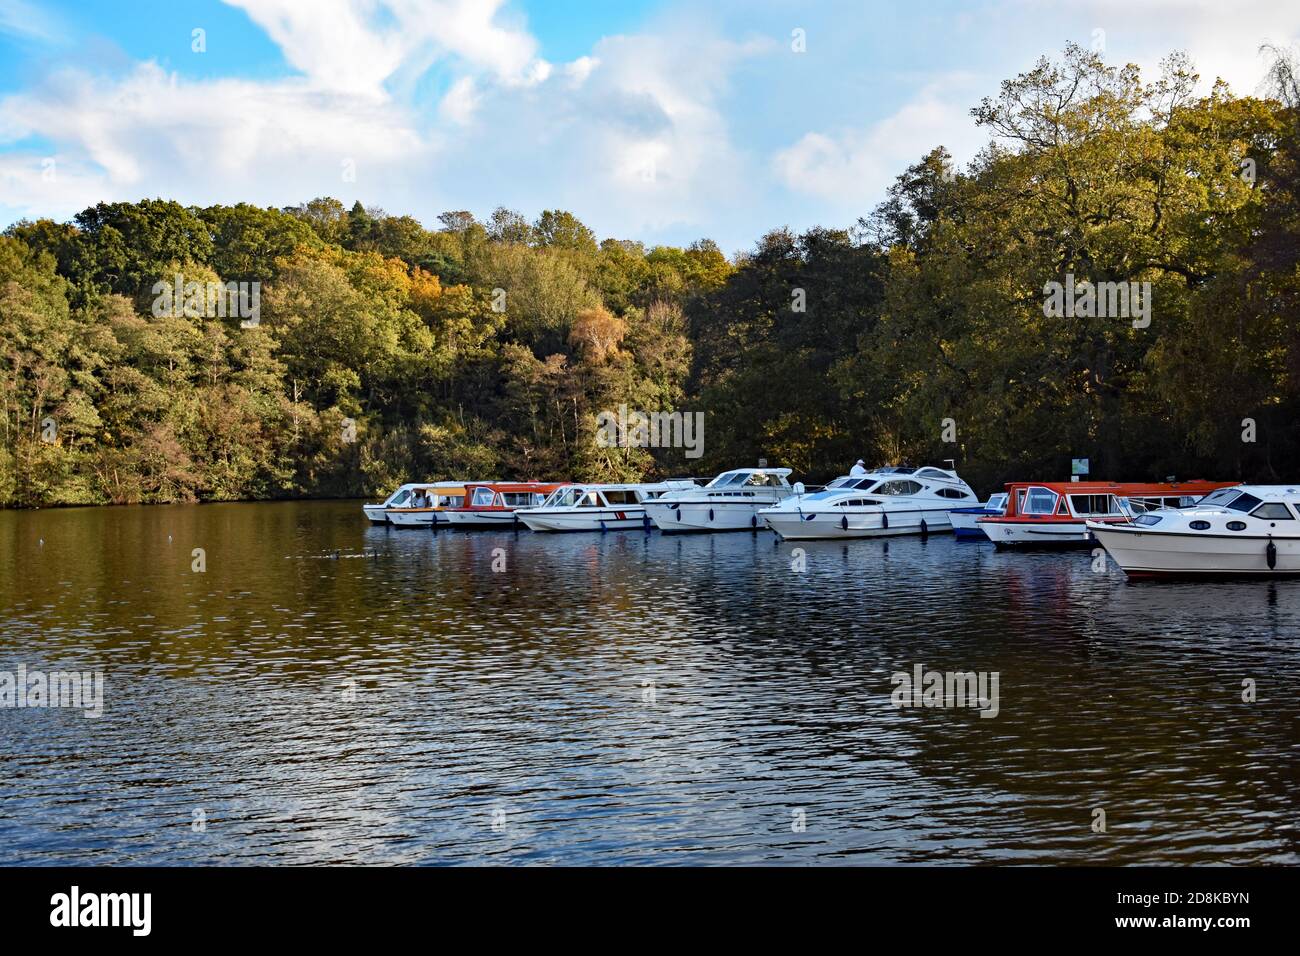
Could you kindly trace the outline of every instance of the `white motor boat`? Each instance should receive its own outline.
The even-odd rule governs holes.
[[[566,485],[556,490],[538,507],[516,509],[514,513],[529,529],[542,532],[601,531],[627,529],[649,529],[645,505],[661,494],[697,487],[694,482],[685,479],[658,483],[605,484],[601,483]]]
[[[408,507],[412,501],[417,490],[430,487],[430,482],[417,482],[402,484],[381,504],[367,503],[363,505],[363,512],[372,523],[379,524],[386,524],[390,523],[389,509],[402,509]]]
[[[421,486],[414,484],[405,484],[400,486],[380,504],[369,503],[363,504],[363,511],[369,521],[376,524],[388,524],[388,519],[386,513],[386,508],[399,506],[410,498],[415,488]]]
[[[656,526],[667,533],[688,532],[748,531],[764,528],[759,516],[762,510],[790,497],[795,492],[788,482],[790,468],[741,468],[721,473],[702,488],[693,484],[689,489],[667,493],[646,505],[646,511]]]
[[[1155,509],[1136,516],[1130,523],[1118,524],[1089,521],[1087,527],[1126,574],[1133,577],[1229,575],[1283,576],[1300,574],[1300,487],[1252,485],[1240,485],[1215,491],[1189,507]]]
[[[1004,492],[991,495],[987,502],[981,505],[950,509],[949,517],[955,536],[959,538],[974,539],[984,541],[988,540],[986,533],[977,523],[980,517],[999,516],[1005,513],[1009,494]]]
[[[820,491],[790,498],[778,505],[759,512],[760,518],[783,538],[790,540],[813,539],[858,538],[948,531],[952,528],[949,513],[956,503],[978,501],[977,495],[953,471],[930,467],[915,468],[894,466],[877,469],[864,477],[847,476],[836,479]]]
[[[449,508],[463,507],[466,493],[465,483],[452,483],[424,482],[401,486],[410,489],[410,494],[395,501],[384,509],[389,523],[395,527],[431,527],[439,523],[439,513]]]

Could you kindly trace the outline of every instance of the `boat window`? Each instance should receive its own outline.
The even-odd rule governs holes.
[[[502,498],[505,505],[511,507],[526,507],[534,503],[543,496],[533,493],[517,493],[503,493]]]
[[[1029,488],[1024,504],[1023,513],[1047,515],[1053,514],[1055,510],[1058,496],[1049,489],[1040,487]]]
[[[442,498],[442,506],[449,508],[459,508],[464,506],[465,501],[465,497],[463,496],[449,496]]]
[[[947,478],[948,476],[943,472],[934,468],[924,468],[916,473],[918,477]]]
[[[1004,493],[991,496],[988,501],[985,507],[990,510],[1000,513],[1005,512],[1009,496]]]
[[[475,488],[472,497],[472,505],[478,507],[491,506],[495,496],[493,490],[485,487]]]
[[[1152,514],[1143,514],[1135,519],[1134,524],[1144,526],[1151,526],[1157,524],[1163,520],[1163,517]]]
[[[583,489],[575,487],[568,487],[557,489],[544,504],[551,507],[572,507],[583,494]]]
[[[1209,521],[1199,520],[1194,520],[1189,523],[1189,527],[1194,530],[1207,530],[1211,527]]]
[[[909,480],[895,480],[883,482],[873,490],[876,494],[896,496],[904,496],[915,495],[921,491],[922,487],[919,483]]]
[[[877,485],[877,479],[866,478],[868,479],[860,479],[851,486],[857,489],[867,491],[873,491]]]
[[[1070,505],[1075,515],[1081,516],[1090,515],[1110,515],[1118,513],[1118,509],[1112,495],[1105,494],[1089,495],[1071,494],[1070,499]]]
[[[1263,503],[1251,513],[1253,517],[1272,520],[1294,520],[1293,515],[1285,504],[1278,502]]]
[[[1248,512],[1261,503],[1261,500],[1253,495],[1244,492],[1227,507],[1231,510],[1243,512]]]
[[[412,493],[410,489],[399,491],[391,501],[389,505],[396,506],[401,506],[410,498]]]
[[[856,486],[854,480],[848,477],[841,477],[834,480],[825,486],[826,490],[848,486]]]
[[[1229,521],[1226,526],[1229,530],[1236,531],[1241,531],[1246,529],[1247,525],[1243,522],[1234,520],[1235,521]]]
[[[1228,502],[1240,493],[1240,490],[1235,488],[1229,488],[1216,491],[1200,499],[1197,503],[1200,506],[1226,506]]]
[[[1016,509],[1018,513],[1024,513],[1024,505],[1026,494],[1026,489],[1017,489]]]
[[[611,505],[629,505],[638,503],[638,499],[632,490],[605,490],[604,495],[607,502]]]

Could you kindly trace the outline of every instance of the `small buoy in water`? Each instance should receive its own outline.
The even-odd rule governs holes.
[[[1269,569],[1273,570],[1276,566],[1277,550],[1274,542],[1270,539],[1266,548],[1266,558]]]
[[[338,560],[340,556],[340,552],[336,549],[333,553],[332,557],[334,560]]]
[[[168,540],[169,544],[172,543],[172,535],[169,534],[168,536]]]

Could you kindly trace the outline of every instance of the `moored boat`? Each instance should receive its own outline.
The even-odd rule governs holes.
[[[1136,516],[1131,523],[1088,522],[1088,528],[1115,561],[1131,577],[1239,575],[1264,576],[1300,575],[1300,488],[1285,486],[1237,485],[1215,491],[1188,508],[1156,509]]]
[[[659,483],[594,483],[565,485],[556,489],[540,506],[516,509],[517,517],[532,530],[542,532],[597,531],[650,528],[644,505],[661,494],[697,486],[690,480],[673,480]]]
[[[1008,494],[1004,492],[991,495],[987,502],[975,506],[949,509],[949,519],[956,538],[987,540],[987,535],[978,525],[978,519],[984,517],[1002,515],[1005,511]]]
[[[1029,482],[1007,483],[1008,499],[1004,514],[977,518],[977,526],[998,546],[1085,546],[1095,541],[1088,522],[1108,524],[1127,522],[1136,514],[1160,507],[1178,508],[1192,505],[1209,493],[1234,483],[1197,480],[1182,482],[1146,483],[1091,482]]]
[[[372,523],[381,524],[388,524],[388,519],[386,513],[388,507],[397,507],[409,500],[416,488],[422,486],[417,483],[408,483],[400,486],[391,493],[383,502],[378,504],[370,503],[363,504],[363,512]]]
[[[760,511],[791,496],[795,492],[788,482],[790,468],[742,468],[723,472],[701,488],[692,483],[682,490],[668,492],[646,503],[646,512],[657,527],[668,533],[755,530],[763,527]]]
[[[759,511],[760,518],[783,538],[790,540],[876,537],[949,531],[951,527],[949,513],[956,502],[978,500],[976,495],[954,471],[937,468],[892,466],[877,469],[864,476],[839,477],[820,491],[792,497],[778,505]]]
[[[557,489],[564,487],[566,483],[526,482],[488,482],[479,484],[466,484],[464,504],[445,508],[436,515],[439,524],[445,523],[451,527],[461,529],[503,527],[507,528],[519,526],[519,519],[516,513],[519,509],[539,506]]]
[[[410,495],[385,508],[385,514],[389,523],[396,527],[431,527],[439,522],[438,513],[450,508],[463,506],[466,488],[464,483],[434,483],[418,483],[407,486],[411,489]]]

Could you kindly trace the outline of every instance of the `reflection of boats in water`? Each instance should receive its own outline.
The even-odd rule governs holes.
[[[649,527],[645,504],[662,494],[697,486],[690,480],[675,480],[660,483],[596,484],[573,484],[559,487],[538,507],[517,509],[515,513],[531,530],[544,532],[599,531]]]
[[[949,518],[956,538],[987,540],[987,534],[976,524],[980,517],[1003,515],[1009,495],[1005,493],[998,493],[991,496],[984,504],[971,507],[956,508],[949,511]]]
[[[551,493],[562,487],[564,483],[522,482],[490,482],[479,484],[467,484],[464,505],[445,508],[437,517],[438,522],[457,528],[473,528],[512,527],[518,524],[517,509],[540,506]]]
[[[761,510],[785,499],[795,492],[788,483],[790,468],[743,468],[728,471],[718,475],[702,488],[694,486],[665,494],[646,505],[647,515],[665,533],[688,532],[749,531],[762,527]]]
[[[1000,546],[1083,546],[1094,541],[1086,523],[1120,523],[1129,521],[1133,514],[1157,507],[1187,507],[1215,490],[1233,484],[1229,482],[1190,481],[1167,483],[1055,482],[1008,483],[1009,496],[1004,514],[979,518],[976,523],[994,543]]]
[[[1242,485],[1213,492],[1189,508],[1152,510],[1137,516],[1130,524],[1116,525],[1090,521],[1087,526],[1115,561],[1130,577],[1229,575],[1277,576],[1300,575],[1300,489],[1281,486]]]
[[[792,497],[775,506],[759,511],[760,518],[783,538],[793,540],[875,537],[946,531],[951,528],[949,514],[955,502],[978,500],[974,492],[952,471],[931,467],[885,467],[859,477],[849,476],[838,478],[821,491]]]

